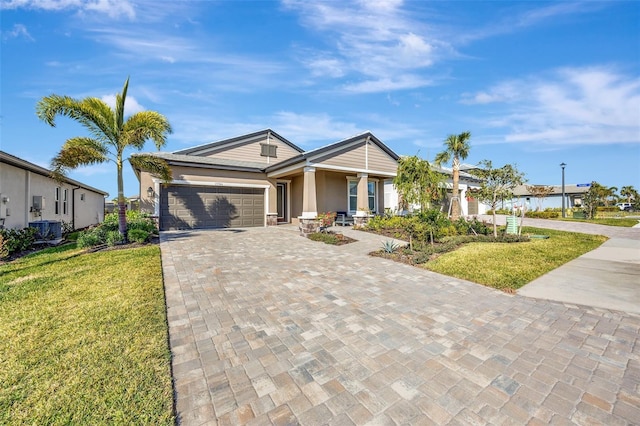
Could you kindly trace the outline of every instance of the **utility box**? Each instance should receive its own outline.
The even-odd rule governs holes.
[[[40,212],[45,209],[44,208],[44,197],[42,196],[37,196],[37,195],[32,197],[32,202],[31,211],[34,212]]]
[[[517,217],[513,215],[505,217],[507,221],[506,232],[508,234],[517,234],[518,232]]]
[[[36,235],[36,239],[41,240],[47,240],[62,239],[62,229],[61,222],[58,221],[42,220],[40,221],[29,222],[29,227],[36,228],[38,231],[38,235]]]

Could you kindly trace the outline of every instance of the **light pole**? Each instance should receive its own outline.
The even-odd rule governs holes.
[[[562,218],[566,218],[565,211],[565,168],[566,164],[564,162],[560,164],[560,165],[562,169]]]

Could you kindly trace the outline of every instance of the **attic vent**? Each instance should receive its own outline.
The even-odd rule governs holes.
[[[277,158],[276,152],[277,148],[277,145],[269,144],[261,144],[261,156],[275,158]]]

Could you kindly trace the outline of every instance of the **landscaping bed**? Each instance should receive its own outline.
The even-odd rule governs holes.
[[[357,241],[340,233],[337,233],[333,231],[328,231],[324,232],[316,232],[308,234],[308,238],[313,241],[318,241],[323,242],[326,244],[335,245],[339,245],[337,246],[348,244]]]

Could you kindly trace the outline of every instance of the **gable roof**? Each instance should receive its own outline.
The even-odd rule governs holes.
[[[266,168],[267,172],[273,171],[286,166],[298,163],[305,160],[309,161],[322,156],[327,153],[340,147],[363,141],[370,141],[375,144],[394,160],[397,161],[400,157],[392,150],[376,137],[369,131],[367,131],[360,134],[309,151],[303,152],[297,156],[291,158],[287,160],[277,163]]]
[[[221,169],[259,172],[263,172],[266,165],[264,163],[208,157],[192,155],[162,152],[149,152],[141,154],[132,154],[132,156],[141,155],[148,155],[160,158],[165,160],[171,165]]]
[[[218,149],[222,147],[231,146],[248,142],[258,139],[263,139],[268,136],[274,137],[286,144],[298,152],[303,152],[303,150],[277,133],[270,129],[265,129],[256,132],[231,138],[205,144],[173,152],[173,154],[186,155],[200,155],[207,152]]]
[[[46,177],[51,178],[51,170],[50,170],[7,153],[3,151],[0,151],[0,163],[8,164],[18,168],[32,172]],[[78,181],[65,177],[64,182],[68,184],[73,185],[107,196],[108,192],[103,191],[90,186]]]

